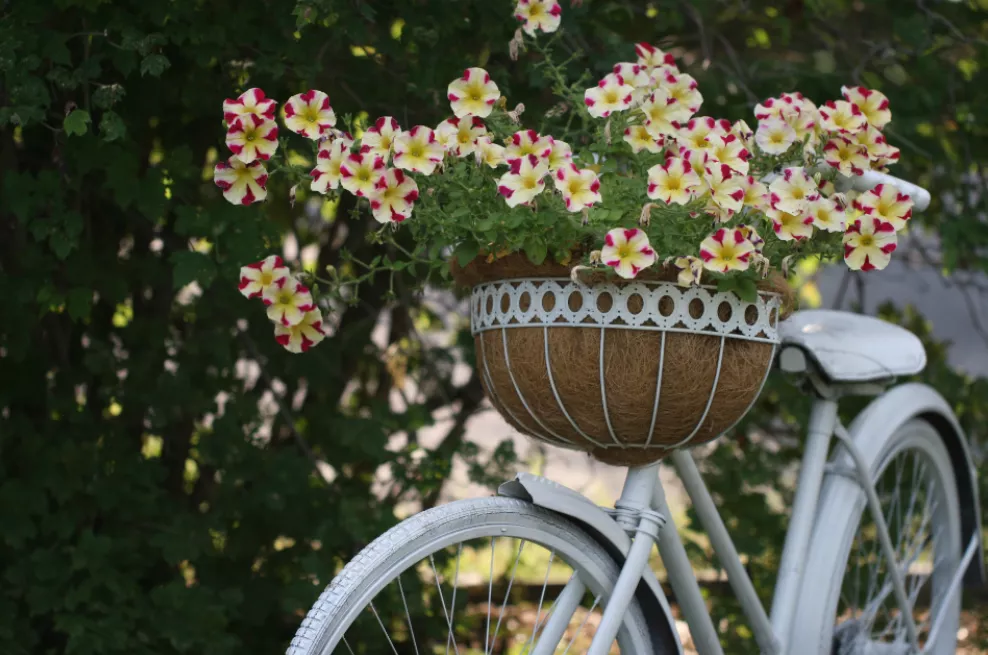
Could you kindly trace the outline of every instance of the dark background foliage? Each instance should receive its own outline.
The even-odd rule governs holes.
[[[220,102],[253,85],[279,100],[312,87],[326,90],[339,113],[396,116],[403,126],[437,123],[448,115],[444,87],[467,66],[486,66],[512,104],[525,102],[527,119],[536,120],[556,102],[533,66],[539,55],[529,52],[513,63],[506,48],[515,28],[510,0],[300,0],[294,4],[270,0],[4,0],[0,7],[0,651],[6,654],[256,653],[281,651],[306,610],[343,561],[392,524],[397,504],[433,505],[454,458],[464,458],[481,481],[493,481],[514,463],[510,447],[490,458],[463,440],[465,422],[483,401],[477,378],[453,381],[453,362],[471,359],[463,338],[427,338],[439,321],[421,302],[412,279],[398,279],[392,300],[385,278],[367,282],[356,305],[338,311],[335,335],[305,357],[281,351],[259,306],[243,300],[234,287],[239,266],[281,248],[285,233],[319,248],[317,267],[338,263],[343,248],[366,260],[378,253],[365,239],[368,216],[350,220],[347,205],[323,213],[303,196],[293,208],[277,184],[263,206],[244,209],[227,205],[211,181],[211,164],[223,153]],[[920,220],[939,238],[939,248],[912,250],[920,265],[969,272],[988,271],[988,227],[984,215],[986,1],[885,0],[588,0],[564,5],[564,49],[587,54],[571,65],[576,76],[589,67],[595,77],[634,55],[630,44],[641,39],[672,49],[702,86],[705,115],[740,119],[759,99],[797,88],[818,102],[838,96],[841,83],[863,83],[889,95],[895,117],[888,136],[904,153],[897,174],[930,187],[938,200]],[[703,462],[742,551],[749,554],[759,585],[768,590],[785,522],[755,487],[775,487],[798,451],[795,428],[806,412],[784,380],[773,380],[748,423],[770,436],[754,441],[734,435]],[[947,395],[974,441],[983,442],[988,406],[986,385],[947,366],[944,346],[931,343],[931,365],[923,377]],[[413,459],[417,435],[440,409],[451,412],[451,426],[439,444]],[[417,396],[398,412],[388,403],[392,390],[405,375],[416,380]],[[930,338],[929,325],[913,312],[890,308],[884,314]],[[744,632],[733,619],[723,638],[743,651]],[[381,466],[390,467],[392,481],[383,491],[371,487]],[[736,609],[726,600],[716,611],[736,620]],[[385,448],[395,433],[408,435],[396,448]],[[383,330],[384,345],[371,339],[373,327]]]

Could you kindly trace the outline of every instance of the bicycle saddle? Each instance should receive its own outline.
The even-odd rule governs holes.
[[[921,341],[908,330],[873,317],[848,312],[831,310],[803,310],[795,313],[778,325],[783,346],[798,346],[817,366],[822,373],[833,382],[871,382],[919,373],[926,365],[926,353]]]

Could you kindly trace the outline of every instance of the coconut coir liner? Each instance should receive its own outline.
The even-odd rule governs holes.
[[[601,330],[572,327],[535,327],[485,331],[475,336],[477,362],[486,394],[502,416],[520,432],[562,447],[586,451],[599,460],[612,465],[633,466],[655,462],[670,451],[660,447],[678,444],[695,431],[690,446],[714,439],[740,419],[760,391],[772,354],[772,344],[725,338],[721,371],[709,412],[696,431],[713,389],[721,340],[720,336],[625,329],[604,330],[604,386],[601,390],[600,353]],[[571,267],[552,263],[534,266],[522,254],[513,254],[490,263],[478,258],[464,267],[450,264],[457,285],[468,289],[482,282],[530,277],[569,277]],[[783,318],[791,309],[791,292],[784,278],[777,275],[768,278],[759,288],[783,294]],[[655,269],[644,272],[637,280],[676,280],[676,270]],[[665,343],[659,405],[649,441],[663,338]],[[580,278],[585,282],[621,282],[596,271]],[[600,309],[607,312],[609,296],[602,296]],[[729,318],[726,304],[720,310],[722,319]],[[545,365],[547,339],[550,365]],[[550,374],[559,398],[553,393]]]

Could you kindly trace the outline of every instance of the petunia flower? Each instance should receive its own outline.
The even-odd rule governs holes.
[[[266,196],[266,184],[268,177],[267,171],[261,162],[256,160],[247,165],[235,155],[229,158],[227,162],[218,162],[214,169],[214,183],[223,190],[223,196],[229,203],[247,205],[265,200]]]
[[[684,205],[692,201],[702,190],[702,182],[687,160],[677,157],[669,157],[664,164],[652,166],[648,172],[648,179],[647,196],[652,199],[660,199],[669,204],[674,203]]]
[[[269,286],[262,293],[262,299],[267,308],[267,314],[270,320],[285,326],[296,325],[302,321],[306,312],[312,311],[315,307],[312,296],[308,288],[293,277],[289,276],[282,284]]]
[[[730,134],[731,124],[725,120],[716,120],[711,117],[693,117],[685,124],[676,135],[677,140],[681,143],[683,148],[695,151],[705,151],[713,149],[715,145],[714,138]]]
[[[664,75],[657,83],[675,100],[687,108],[691,116],[700,110],[703,98],[698,89],[697,81],[691,76],[685,73],[676,73],[667,70]]]
[[[425,175],[431,175],[443,159],[444,153],[442,144],[438,141],[433,130],[425,126],[419,125],[406,132],[400,133],[395,139],[393,165],[404,170],[421,173]]]
[[[352,144],[352,140],[342,137],[322,142],[318,151],[315,168],[310,171],[311,182],[310,186],[312,190],[325,195],[329,189],[338,189],[342,178],[341,165],[350,153],[350,148]],[[367,156],[373,156],[369,152]]]
[[[483,120],[476,116],[465,116],[461,118],[454,117],[441,122],[435,132],[437,139],[448,152],[455,156],[465,157],[475,153],[477,139],[488,135]]]
[[[815,201],[811,202],[808,208],[808,212],[812,220],[814,226],[828,232],[843,232],[846,227],[846,212],[833,199],[820,196]]]
[[[365,131],[361,139],[361,152],[381,157],[387,162],[392,150],[396,136],[400,133],[401,129],[396,119],[390,116],[383,116],[376,120],[374,126]]]
[[[887,167],[898,162],[900,157],[900,149],[887,143],[884,151],[870,162],[870,166],[872,170],[881,171],[886,171]]]
[[[732,127],[732,133],[736,135],[745,149],[750,151],[753,147],[755,133],[744,120],[737,120]]]
[[[743,144],[740,138],[732,132],[724,135],[718,134],[709,136],[708,139],[712,145],[709,149],[710,154],[717,160],[727,166],[740,175],[747,175],[749,168],[748,161],[750,154]]]
[[[259,160],[266,161],[275,153],[278,147],[277,135],[279,130],[275,121],[266,119],[256,114],[246,114],[233,120],[228,129],[225,141],[227,146],[233,154],[246,164]]]
[[[663,137],[657,139],[650,134],[645,125],[633,125],[625,129],[623,138],[631,147],[633,152],[637,153],[643,150],[653,153],[659,153],[662,147]]]
[[[290,275],[290,271],[284,264],[282,258],[276,255],[272,255],[262,260],[245,266],[240,269],[240,281],[238,287],[239,291],[247,298],[254,298],[261,297],[264,291],[269,287],[275,286],[279,287],[283,285]]]
[[[491,79],[487,71],[481,68],[474,67],[466,69],[463,76],[453,81],[448,85],[447,96],[454,114],[458,119],[470,115],[482,118],[489,116],[495,103],[500,97],[499,89]]]
[[[754,248],[750,241],[745,238],[741,231],[735,228],[720,228],[713,234],[704,239],[700,245],[700,255],[705,269],[721,273],[726,273],[732,271],[742,271],[748,268]]]
[[[783,154],[796,142],[796,134],[791,125],[782,118],[776,116],[760,120],[755,135],[755,142],[762,151],[768,154]]]
[[[719,169],[721,162],[718,161],[711,155],[709,150],[691,150],[681,146],[679,152],[679,156],[688,163],[701,182],[695,193],[698,196],[709,190],[708,179],[708,167],[712,170]],[[667,150],[666,159],[670,158],[669,150]]]
[[[740,231],[743,237],[749,241],[752,245],[756,254],[761,254],[765,241],[752,226],[744,224],[739,224],[735,228]]]
[[[893,184],[878,184],[872,189],[859,195],[853,202],[854,208],[885,223],[891,224],[895,231],[900,231],[906,226],[912,215],[913,202],[908,195],[899,191]]]
[[[612,112],[626,110],[631,106],[633,98],[634,88],[618,75],[612,73],[605,76],[596,86],[586,90],[584,100],[590,114],[595,117],[600,118],[608,117]]]
[[[827,132],[843,134],[852,134],[864,128],[867,122],[860,109],[855,105],[845,100],[831,101],[819,107],[819,111],[821,119],[821,128]]]
[[[897,239],[896,230],[891,224],[865,214],[849,224],[843,238],[845,264],[851,269],[864,271],[884,269],[888,265],[892,252],[897,248]]]
[[[255,115],[267,120],[274,120],[276,102],[272,99],[267,99],[262,89],[258,88],[250,88],[235,99],[226,99],[223,103],[224,120],[228,126],[239,117],[249,115]]]
[[[595,172],[590,169],[580,170],[575,164],[571,163],[555,171],[554,178],[555,187],[561,192],[567,209],[571,212],[578,212],[601,201],[601,196],[599,192],[600,183]]]
[[[789,115],[797,113],[799,108],[796,102],[796,98],[791,94],[783,94],[777,98],[769,98],[757,104],[754,109],[754,117],[760,122],[772,118],[781,118],[785,120]]]
[[[744,194],[742,201],[743,205],[755,208],[763,211],[770,206],[770,197],[767,186],[759,180],[754,177],[749,175],[741,178],[739,182]]]
[[[560,25],[561,7],[558,0],[518,0],[515,10],[515,18],[524,22],[522,29],[530,36],[534,37],[537,29],[547,33],[555,32]]]
[[[383,174],[386,166],[383,157],[362,153],[349,153],[340,164],[340,182],[344,189],[359,197],[367,197],[372,193]]]
[[[651,85],[651,78],[648,73],[648,69],[640,63],[622,62],[614,65],[612,72],[622,78],[628,84],[637,90],[645,88]]]
[[[788,167],[783,170],[781,176],[772,181],[769,186],[770,200],[770,207],[794,214],[801,214],[808,208],[811,203],[820,197],[817,185],[802,167]]]
[[[336,123],[336,116],[330,104],[329,96],[323,92],[316,90],[310,90],[304,93],[292,96],[284,105],[285,119],[285,125],[290,130],[312,140],[316,140],[325,135]]]
[[[646,119],[645,128],[650,135],[657,141],[665,136],[672,136],[677,134],[681,124],[689,120],[692,113],[684,104],[675,100],[666,89],[660,88],[652,92],[643,102],[640,108]]]
[[[504,196],[509,207],[525,204],[532,200],[544,190],[544,178],[549,172],[547,163],[532,153],[524,157],[513,159],[509,162],[510,170],[501,177],[498,182],[498,192]]]
[[[860,130],[854,134],[846,136],[848,140],[864,148],[867,152],[870,161],[872,162],[881,160],[889,151],[890,147],[884,135],[876,128],[870,125],[866,125],[864,129]]]
[[[275,340],[290,352],[298,354],[308,350],[322,341],[326,335],[326,331],[323,325],[323,317],[319,309],[313,309],[305,313],[301,321],[294,325],[288,326],[279,323],[275,324]]]
[[[494,143],[488,136],[484,136],[477,139],[474,153],[478,164],[485,164],[491,168],[496,168],[502,164],[506,163],[505,154],[506,149],[502,146]]]
[[[677,278],[677,285],[685,287],[696,286],[700,284],[704,265],[702,258],[691,256],[684,256],[675,259],[674,264],[679,270]]]
[[[857,107],[869,125],[880,130],[891,121],[891,113],[889,109],[889,99],[879,91],[871,90],[861,86],[853,87],[843,86],[841,90],[843,97]]]
[[[636,228],[632,229],[616,228],[609,231],[605,236],[605,244],[601,251],[601,261],[606,265],[612,267],[619,276],[625,279],[633,279],[643,269],[653,265],[656,259],[656,253],[649,243],[648,237],[645,232]]]
[[[726,164],[720,163],[706,166],[706,172],[705,181],[710,192],[712,201],[723,213],[721,220],[725,220],[741,209],[745,193],[741,183],[743,176],[736,173]]]
[[[506,160],[510,163],[514,160],[524,158],[530,155],[534,155],[547,165],[553,148],[553,140],[549,137],[540,135],[534,130],[529,129],[519,131],[512,135],[508,141],[505,153]]]
[[[771,219],[773,228],[776,235],[782,241],[798,241],[812,237],[814,217],[808,213],[793,214],[779,209],[769,208],[765,213]]]
[[[550,152],[547,158],[547,164],[550,171],[554,171],[571,165],[573,156],[571,147],[568,143],[549,137],[552,145]]]
[[[415,203],[419,195],[417,183],[400,169],[390,168],[379,178],[374,188],[368,195],[373,215],[376,220],[381,223],[399,223],[410,217]]]
[[[839,171],[843,176],[862,175],[869,163],[867,150],[863,147],[839,136],[830,139],[823,149],[824,160]]]
[[[675,58],[670,54],[665,52],[658,48],[647,43],[642,42],[635,45],[635,50],[638,57],[638,63],[644,67],[648,71],[665,66],[676,68]]]

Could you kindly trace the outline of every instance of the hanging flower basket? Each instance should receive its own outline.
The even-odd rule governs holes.
[[[599,275],[575,282],[561,265],[534,266],[518,256],[488,264],[481,259],[453,272],[459,284],[471,287],[471,330],[475,340],[477,365],[487,396],[502,416],[518,431],[553,445],[586,451],[599,460],[613,465],[641,465],[656,461],[674,449],[706,442],[725,432],[744,416],[762,389],[779,340],[777,328],[787,306],[783,280],[768,284],[754,302],[745,302],[735,294],[704,285],[684,288],[666,279],[607,280]]]

